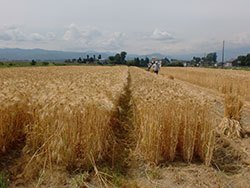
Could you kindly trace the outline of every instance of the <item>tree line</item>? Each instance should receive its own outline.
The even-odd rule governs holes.
[[[250,66],[250,54],[245,55],[247,56],[238,56],[237,59],[232,63],[238,64],[240,66]]]
[[[196,57],[194,56],[192,60],[192,61],[196,63],[200,63],[201,61],[211,63],[216,63],[217,61],[217,53],[215,52],[211,53],[209,53],[204,57]]]
[[[65,63],[78,63],[82,64],[80,63],[85,64],[100,63],[100,62],[102,58],[101,54],[99,54],[96,58],[96,55],[91,56],[89,55],[86,56],[86,58],[81,58],[80,56],[77,60],[76,58],[70,59],[65,60]]]
[[[147,67],[151,60],[147,57],[143,58],[135,57],[134,59],[126,60],[127,52],[123,51],[120,53],[118,53],[113,56],[110,56],[106,59],[102,59],[102,56],[100,55],[97,56],[97,59],[95,55],[94,54],[91,58],[88,54],[85,59],[80,57],[77,59],[69,59],[64,62],[67,63],[74,63],[93,64],[98,64],[121,65],[134,66],[143,67]],[[170,60],[166,57],[162,59],[161,58],[162,66],[183,66],[183,63],[177,62],[170,62]]]

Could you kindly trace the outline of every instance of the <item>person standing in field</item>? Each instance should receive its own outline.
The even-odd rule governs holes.
[[[150,70],[153,64],[153,62],[149,62],[148,64],[148,68],[147,71],[151,71]]]
[[[159,61],[155,61],[154,66],[153,64],[154,73],[158,74],[161,66],[161,63]]]
[[[148,69],[147,69],[149,72],[152,67],[154,70],[154,65],[156,61],[156,58],[154,56],[151,61],[151,62],[148,63]]]

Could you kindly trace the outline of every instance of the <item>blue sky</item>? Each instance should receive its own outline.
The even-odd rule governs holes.
[[[39,48],[55,50],[76,51],[85,51],[94,50],[102,52],[106,51],[117,52],[124,50],[130,53],[144,54],[156,52],[173,55],[194,53],[201,54],[216,51],[222,49],[222,41],[226,39],[226,47],[232,49],[248,48],[250,53],[250,0],[244,0],[167,0],[70,0],[0,0],[0,48]]]

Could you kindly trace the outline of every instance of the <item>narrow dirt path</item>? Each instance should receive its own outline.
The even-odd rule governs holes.
[[[128,79],[127,84],[124,89],[124,93],[121,95],[118,106],[118,120],[113,130],[117,141],[116,149],[118,153],[118,160],[116,160],[116,162],[115,166],[119,167],[123,173],[127,173],[126,172],[128,168],[128,158],[131,150],[134,144],[133,135],[132,137],[133,127],[133,111],[131,105],[131,92],[130,88],[131,80],[129,70],[128,71]]]
[[[136,145],[133,122],[134,115],[132,105],[131,88],[130,90],[131,82],[130,71],[128,68],[128,74],[127,83],[124,89],[124,93],[121,96],[118,103],[118,113],[116,118],[116,122],[113,127],[113,131],[116,139],[116,144],[114,149],[115,153],[115,158],[113,159],[111,176],[113,176],[112,181],[114,187],[134,187],[133,180],[133,175],[131,172],[135,168],[136,168],[134,159],[131,155]]]

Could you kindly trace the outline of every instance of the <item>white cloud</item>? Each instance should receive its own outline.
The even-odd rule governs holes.
[[[151,36],[152,39],[157,40],[170,40],[175,38],[170,34],[170,33],[166,31],[162,31],[157,28],[153,31],[153,32]]]
[[[12,39],[12,38],[8,33],[4,33],[0,31],[0,40],[7,41],[13,40]]]
[[[125,37],[126,36],[124,33],[120,32],[113,32],[111,33],[107,31],[104,31],[96,27],[91,26],[81,27],[75,24],[70,24],[64,34],[62,38],[65,41],[67,41],[68,45],[74,46],[75,49],[84,50],[118,50],[123,46]]]
[[[82,28],[77,25],[73,23],[69,25],[66,31],[63,36],[63,40],[69,41],[80,40],[91,40],[101,36],[101,32],[95,27],[88,26],[84,28]]]
[[[80,38],[81,38],[81,32],[79,27],[78,29],[78,26],[74,24],[71,24],[66,31],[63,37],[63,40],[69,41],[72,40],[76,40]]]
[[[36,41],[42,41],[46,40],[46,38],[40,34],[38,33],[32,33],[30,37],[31,40]]]
[[[100,41],[101,48],[102,48],[106,50],[119,50],[122,46],[123,48],[125,37],[126,37],[125,33],[119,32],[115,32],[113,33],[105,39],[102,41]]]
[[[48,32],[46,36],[47,40],[51,41],[56,39],[57,36],[56,35],[54,32]]]
[[[5,26],[1,28],[0,29],[0,41],[18,42],[32,41],[34,42],[43,41],[47,41],[54,40],[56,37],[55,33],[51,32],[49,32],[45,35],[43,35],[39,33],[34,33],[28,34],[30,33],[24,33],[21,28],[21,26]]]
[[[0,40],[7,41],[22,41],[26,40],[26,38],[24,34],[20,29],[21,28],[19,28],[15,26],[8,26],[6,27],[7,26],[0,28]]]

